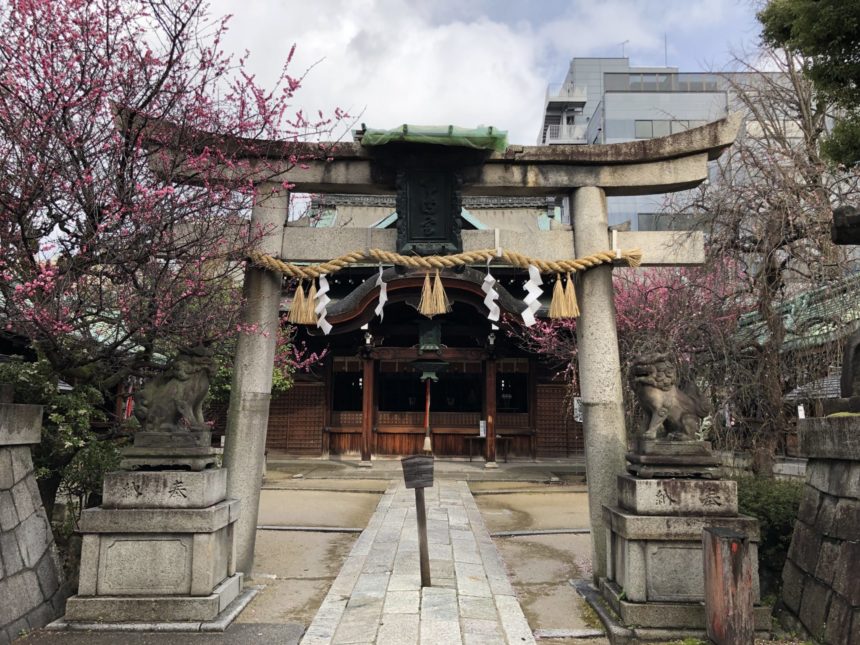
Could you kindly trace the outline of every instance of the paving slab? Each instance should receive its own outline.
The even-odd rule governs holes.
[[[303,631],[303,626],[297,623],[279,624],[242,624],[234,623],[226,631],[219,633],[201,633],[161,632],[125,633],[88,631],[74,632],[40,630],[15,641],[15,645],[116,645],[120,642],[124,645],[255,645],[259,643],[277,643],[281,645],[294,645],[298,643]]]
[[[489,534],[466,482],[437,479],[434,486],[425,490],[432,585],[421,589],[420,581],[414,491],[406,489],[402,481],[390,483],[364,533],[359,537],[302,641],[302,645],[336,645],[342,643],[363,643],[425,645],[491,643],[495,645],[535,643],[534,637],[508,579],[500,556]]]

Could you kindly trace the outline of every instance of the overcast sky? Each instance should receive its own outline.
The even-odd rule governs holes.
[[[296,107],[327,112],[341,106],[370,127],[391,128],[405,122],[418,124],[491,125],[508,130],[511,143],[534,144],[540,124],[546,85],[563,81],[571,57],[622,56],[622,49],[633,65],[663,65],[665,54],[669,64],[685,71],[720,70],[729,66],[732,52],[755,45],[759,37],[753,1],[747,0],[212,0],[213,14],[234,13],[226,48],[238,52],[251,51],[250,68],[264,83],[273,80],[293,43],[298,47],[290,73],[294,75],[313,65],[296,97]]]

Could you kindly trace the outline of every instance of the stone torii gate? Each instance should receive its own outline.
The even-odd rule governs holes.
[[[610,248],[606,197],[665,193],[693,188],[708,177],[708,164],[734,142],[741,118],[733,114],[726,119],[668,137],[607,145],[511,146],[463,169],[463,194],[482,196],[569,196],[572,209],[573,235],[564,231],[546,231],[523,236],[506,236],[503,231],[463,231],[464,250],[501,246],[530,256],[556,259],[582,257]],[[626,435],[611,267],[606,264],[583,273],[577,336],[592,542],[592,560],[595,579],[606,574],[606,541],[602,507],[616,503],[616,476],[625,472]],[[228,471],[227,496],[241,500],[242,512],[236,528],[237,569],[249,574],[252,568],[277,328],[282,284],[281,274],[249,265],[245,272],[243,322],[257,326],[263,333],[241,334],[236,352],[223,464]],[[267,175],[257,186],[257,197],[250,223],[266,231],[258,250],[287,261],[323,261],[360,247],[395,251],[395,232],[388,230],[335,229],[321,234],[315,229],[285,228],[290,200],[283,183],[287,181],[300,193],[392,194],[395,189],[395,175],[378,164],[367,149],[356,143],[343,143],[326,150],[326,160],[309,160],[295,167],[272,157]],[[692,265],[704,261],[703,239],[700,233],[618,232],[617,248],[641,248],[644,265]],[[310,158],[319,153],[318,145],[301,144]]]

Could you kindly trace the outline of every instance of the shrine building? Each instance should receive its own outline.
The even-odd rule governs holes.
[[[388,293],[381,318],[374,312],[379,303],[378,266],[363,264],[344,269],[329,277],[328,336],[311,327],[301,329],[297,337],[312,351],[328,350],[322,362],[306,373],[297,373],[294,387],[271,398],[266,447],[270,455],[386,457],[421,453],[425,433],[426,383],[420,379],[430,360],[436,380],[431,380],[429,426],[435,456],[486,459],[486,424],[489,418],[494,423],[497,460],[581,457],[584,453],[582,424],[574,416],[572,391],[558,373],[564,366],[554,365],[523,349],[509,331],[526,329],[516,321],[525,307],[523,285],[527,278],[520,269],[491,267],[499,297],[500,321],[489,320],[482,284],[487,271],[474,268],[442,272],[440,277],[452,311],[429,318],[418,312],[425,272],[384,270]],[[559,221],[561,210],[553,197],[462,197],[458,225],[467,236],[480,230],[494,237],[527,236],[550,231],[570,231],[570,226]],[[325,195],[315,200],[305,216],[288,224],[287,238],[302,227],[323,238],[335,229],[370,230],[383,236],[396,234],[400,220],[394,195]],[[546,283],[538,316],[546,316],[553,283]],[[281,307],[287,310],[293,301],[294,280]]]

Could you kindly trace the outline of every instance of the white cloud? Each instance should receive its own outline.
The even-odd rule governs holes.
[[[561,81],[572,56],[620,55],[620,42],[629,41],[625,49],[634,65],[662,62],[663,34],[668,31],[673,58],[684,58],[672,46],[700,29],[716,38],[750,11],[736,0],[670,0],[666,2],[639,0],[529,2],[526,20],[522,5],[503,2],[477,3],[466,8],[447,0],[431,3],[402,0],[281,0],[213,0],[213,13],[236,13],[225,46],[238,52],[251,50],[250,66],[263,83],[271,83],[293,43],[298,44],[293,74],[314,64],[296,98],[296,106],[312,112],[344,108],[372,127],[392,128],[404,122],[423,124],[491,125],[508,130],[512,143],[533,144],[540,124],[546,84]],[[704,46],[696,50],[708,56]]]
[[[429,18],[411,10],[407,2],[397,0],[375,3],[370,0],[326,3],[324,12],[318,3],[303,6],[292,3],[289,11],[258,0],[249,2],[241,14],[235,16],[225,46],[238,51],[251,50],[251,66],[262,81],[271,81],[293,42],[298,43],[293,72],[314,64],[296,98],[304,109],[331,111],[336,105],[354,114],[363,113],[359,119],[372,127],[392,128],[404,122],[424,124],[490,125],[509,130],[512,142],[533,144],[538,130],[546,81],[539,73],[533,34],[528,30],[514,31],[510,26],[485,19],[432,25]],[[213,6],[215,12],[224,11],[231,3],[222,0]]]

